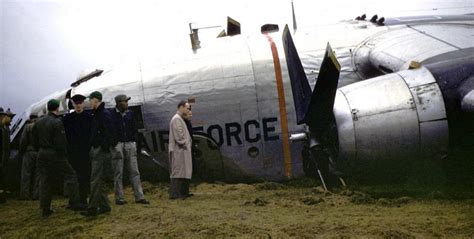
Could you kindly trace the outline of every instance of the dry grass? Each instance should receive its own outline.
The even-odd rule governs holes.
[[[144,183],[145,193],[152,205],[140,205],[133,203],[131,189],[127,188],[127,200],[132,203],[122,206],[113,206],[111,213],[93,218],[84,218],[78,213],[67,210],[62,206],[66,204],[66,199],[55,199],[52,204],[56,212],[50,218],[42,219],[39,213],[38,202],[10,200],[6,204],[0,205],[0,238],[176,238],[279,237],[313,238],[318,237],[378,237],[399,238],[422,237],[474,237],[474,200],[457,200],[416,199],[402,196],[395,198],[374,198],[365,193],[347,190],[336,193],[325,193],[315,186],[299,186],[291,183],[281,184],[277,183],[243,184],[212,184],[202,183],[191,188],[195,196],[185,200],[169,200],[167,194],[167,184],[156,184]],[[113,200],[112,194],[108,197]]]

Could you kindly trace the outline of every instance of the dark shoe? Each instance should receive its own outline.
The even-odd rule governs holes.
[[[4,192],[0,192],[0,204],[5,203],[6,203],[6,197]]]
[[[149,201],[145,199],[141,199],[141,200],[136,201],[136,203],[141,204],[150,204],[150,202]]]
[[[184,200],[187,198],[183,196],[181,196],[177,197],[179,196],[170,196],[169,199],[172,200]]]
[[[45,218],[49,217],[50,215],[54,213],[54,211],[50,209],[43,209],[42,212],[42,217]]]
[[[23,195],[19,197],[18,200],[23,201],[33,200],[28,196]]]
[[[115,201],[116,205],[123,205],[127,204],[127,201],[123,199],[119,199]]]
[[[67,205],[66,208],[67,209],[75,211],[82,211],[87,210],[87,205],[85,204],[80,203],[76,205]]]
[[[98,212],[99,211],[95,208],[89,208],[85,211],[79,213],[82,215],[88,217],[92,217],[97,216]]]
[[[191,193],[190,193],[189,193],[185,196],[187,197],[191,197],[195,195]]]
[[[97,214],[111,213],[109,212],[111,212],[111,208],[107,207],[108,208],[99,208],[97,212]]]

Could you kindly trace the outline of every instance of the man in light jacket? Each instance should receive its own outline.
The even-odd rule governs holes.
[[[170,199],[184,199],[190,195],[182,192],[189,192],[189,184],[192,174],[192,154],[191,150],[192,140],[186,125],[185,120],[190,114],[190,104],[185,101],[181,101],[178,105],[177,113],[173,116],[170,122],[169,141],[169,153],[170,175],[171,182],[170,183]]]

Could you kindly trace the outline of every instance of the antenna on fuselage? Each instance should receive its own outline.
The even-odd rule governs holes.
[[[199,38],[198,31],[197,27],[195,30],[192,26],[192,23],[189,23],[190,33],[190,41],[191,39],[192,50],[194,51],[200,48],[200,43]]]
[[[220,27],[222,26],[216,26],[198,27],[193,27],[193,24],[195,23],[189,23],[190,33],[190,37],[192,48],[192,49],[195,53],[197,49],[201,48],[198,32],[201,29],[207,29]]]
[[[293,1],[291,2],[292,8],[292,13],[293,23],[293,27],[294,33],[296,32],[297,28],[297,26],[295,14]]]

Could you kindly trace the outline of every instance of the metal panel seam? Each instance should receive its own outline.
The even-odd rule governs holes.
[[[358,153],[357,146],[357,139],[355,127],[355,123],[353,119],[352,118],[353,129],[354,141],[354,145],[355,151],[354,158],[356,161],[357,157],[357,151]],[[343,91],[339,90],[340,93],[344,96],[344,100],[346,101],[348,106],[351,111],[352,109],[352,108],[349,101],[348,101],[347,97],[344,93]]]
[[[422,154],[421,153],[421,141],[422,143],[421,139],[422,135],[421,136],[420,118],[418,111],[418,106],[415,101],[415,98],[410,89],[410,87],[406,81],[404,77],[397,72],[396,74],[402,79],[404,83],[407,87],[407,89],[412,97],[413,103],[415,106],[415,111],[417,116],[418,126],[418,155]]]

